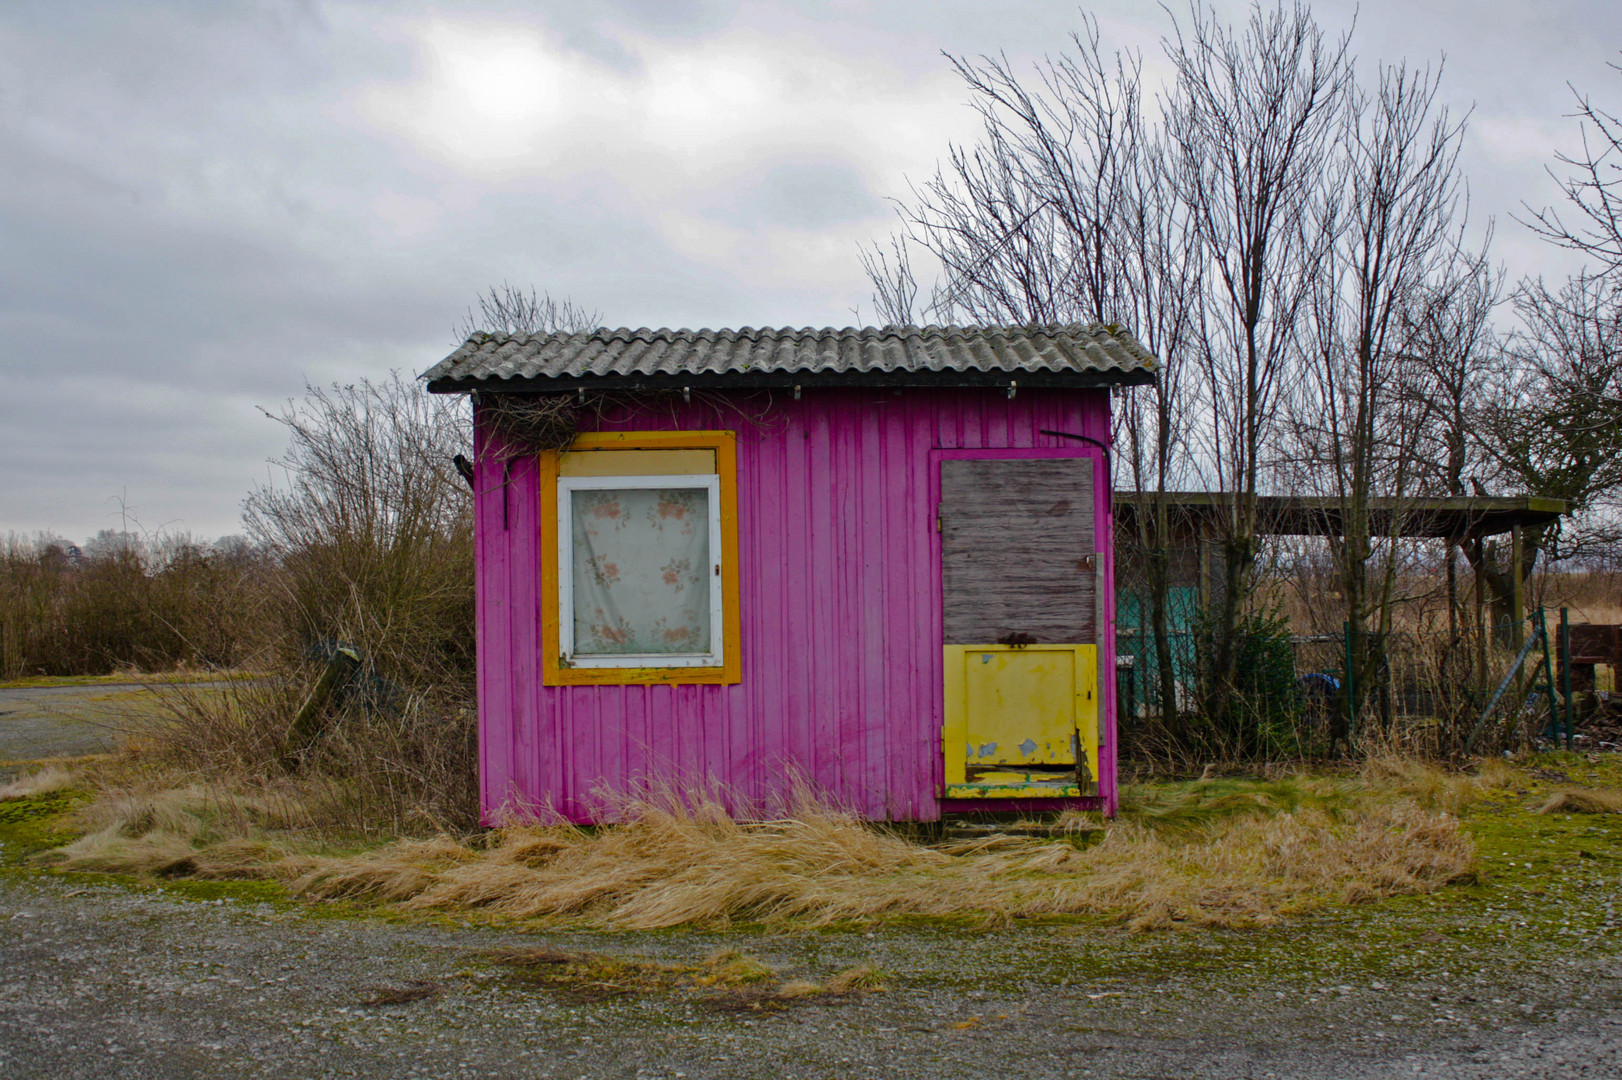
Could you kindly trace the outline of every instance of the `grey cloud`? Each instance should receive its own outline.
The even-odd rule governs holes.
[[[124,491],[149,525],[177,518],[200,534],[236,532],[239,500],[281,444],[280,431],[258,413],[315,381],[425,368],[450,349],[451,328],[480,289],[507,279],[601,308],[608,322],[638,325],[844,324],[868,293],[852,247],[806,278],[798,266],[732,265],[734,247],[763,249],[775,229],[807,234],[838,250],[871,219],[875,239],[892,227],[875,174],[927,176],[948,135],[919,161],[863,161],[835,135],[816,147],[796,145],[791,131],[720,146],[691,169],[607,124],[563,166],[490,180],[365,119],[355,103],[366,88],[425,78],[423,56],[402,29],[404,19],[480,19],[537,31],[635,81],[640,61],[619,38],[650,38],[702,65],[729,34],[774,66],[815,51],[854,85],[882,75],[896,89],[943,74],[941,52],[1007,51],[1017,65],[1063,47],[1077,16],[1069,4],[967,0],[858,5],[703,2],[400,4],[153,2],[147,4],[14,2],[0,6],[0,389],[0,531],[51,527],[77,539],[111,524],[109,498]],[[1425,5],[1366,0],[1359,16],[1358,49],[1367,59],[1450,55],[1444,93],[1460,108],[1479,100],[1478,120],[1562,122],[1568,77],[1603,100],[1622,103],[1622,79],[1607,71],[1609,4]],[[1496,215],[1513,274],[1537,268],[1546,254],[1503,218],[1520,202],[1554,198],[1537,162],[1495,160],[1483,143],[1470,164],[1475,215]],[[1115,0],[1098,7],[1107,29],[1151,50],[1166,21],[1157,7]],[[671,217],[716,226],[715,251],[671,226]],[[1318,8],[1326,24],[1349,20],[1352,6],[1338,1]]]
[[[835,162],[783,163],[739,179],[732,190],[719,194],[709,213],[714,217],[740,227],[780,226],[807,230],[831,227],[882,215],[886,209],[883,200],[869,189],[853,165]]]

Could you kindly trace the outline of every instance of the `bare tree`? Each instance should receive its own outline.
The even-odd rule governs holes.
[[[1162,715],[1175,720],[1177,698],[1168,606],[1172,533],[1165,499],[1183,449],[1186,357],[1198,306],[1201,259],[1175,195],[1164,150],[1144,122],[1138,57],[1103,52],[1096,20],[1087,19],[1065,55],[1045,61],[1027,79],[1012,70],[1005,59],[952,60],[982,118],[982,141],[973,148],[953,147],[948,163],[900,209],[905,235],[863,254],[877,309],[892,321],[910,321],[918,292],[907,253],[913,244],[929,252],[943,270],[926,309],[939,318],[1034,324],[1082,321],[1124,326],[1161,359],[1160,380],[1153,386],[1124,390],[1117,416],[1118,461],[1128,470],[1135,500],[1137,536],[1129,551],[1137,597],[1149,624],[1157,693]]]
[[[1258,553],[1257,498],[1265,449],[1274,430],[1283,379],[1295,357],[1303,308],[1308,303],[1328,246],[1317,215],[1332,162],[1350,72],[1347,37],[1328,43],[1305,5],[1255,7],[1242,30],[1226,26],[1212,10],[1193,7],[1164,45],[1178,76],[1164,107],[1174,181],[1205,260],[1207,286],[1198,355],[1208,396],[1198,449],[1218,488],[1227,493],[1221,593],[1213,607],[1214,638],[1205,705],[1214,717],[1226,716],[1236,676],[1237,636]]]
[[[1483,458],[1476,430],[1485,401],[1486,375],[1497,360],[1502,344],[1491,320],[1503,299],[1504,274],[1489,261],[1491,228],[1479,249],[1455,253],[1451,270],[1439,280],[1421,286],[1404,313],[1404,337],[1414,362],[1405,393],[1423,406],[1424,421],[1415,428],[1413,487],[1420,494],[1458,497],[1468,495],[1467,485],[1485,492],[1482,474],[1491,467]],[[1462,540],[1466,557],[1479,571],[1485,555],[1481,537],[1449,537],[1446,542],[1444,568],[1450,642],[1457,642],[1464,621],[1456,570]],[[1476,588],[1472,625],[1478,639],[1477,681],[1487,681],[1482,589]]]
[[[1189,356],[1198,337],[1203,262],[1173,189],[1163,144],[1147,141],[1136,170],[1127,175],[1117,229],[1124,281],[1122,317],[1138,339],[1161,360],[1158,378],[1151,386],[1124,388],[1116,415],[1117,454],[1129,474],[1135,513],[1135,552],[1141,564],[1144,589],[1140,601],[1147,609],[1159,712],[1175,736],[1182,736],[1177,670],[1173,651],[1171,598],[1174,583],[1188,584],[1174,560],[1191,553],[1178,547],[1167,494],[1186,480],[1188,420],[1198,389],[1190,385]]]
[[[1461,496],[1482,485],[1485,468],[1474,431],[1485,388],[1485,377],[1503,345],[1492,319],[1504,299],[1504,273],[1492,265],[1489,254],[1493,234],[1491,227],[1479,248],[1455,250],[1450,269],[1439,278],[1423,283],[1403,311],[1403,338],[1416,366],[1405,392],[1422,397],[1427,405],[1427,422],[1416,433],[1414,483],[1416,490],[1426,495]]]
[[[1505,482],[1526,493],[1564,499],[1577,515],[1596,509],[1622,486],[1622,281],[1583,273],[1552,290],[1541,279],[1521,282],[1513,301],[1524,328],[1510,339],[1477,424],[1479,444]],[[1529,573],[1542,553],[1555,558],[1582,553],[1584,544],[1615,544],[1617,530],[1600,518],[1591,522],[1587,536],[1578,531],[1568,537],[1553,527],[1528,531],[1522,547],[1522,577]],[[1490,559],[1481,567],[1494,583],[1498,597],[1508,596],[1508,574]]]
[[[601,325],[601,312],[578,305],[569,299],[555,300],[549,293],[537,294],[532,286],[528,291],[504,281],[500,288],[494,287],[478,297],[479,312],[476,316],[470,307],[466,316],[453,330],[456,343],[460,344],[477,333],[494,333],[510,335],[528,335],[560,332],[575,333],[594,329]]]
[[[878,243],[860,252],[861,263],[873,286],[872,301],[881,323],[894,326],[916,325],[918,286],[912,267],[908,241],[903,235],[891,236],[888,252]]]
[[[1038,65],[1032,86],[1023,81],[1004,57],[948,58],[973,95],[970,102],[982,117],[982,140],[974,147],[952,146],[947,164],[899,205],[905,236],[894,249],[898,265],[892,269],[878,248],[863,260],[875,285],[875,303],[886,316],[911,311],[890,300],[917,296],[905,258],[905,243],[916,244],[940,263],[942,280],[934,287],[926,311],[942,322],[961,320],[1032,325],[1083,321],[1113,323],[1124,305],[1122,263],[1114,232],[1141,147],[1140,97],[1137,62],[1123,55],[1107,57],[1101,49],[1096,20],[1084,16],[1084,32],[1072,35],[1072,52]]]
[[[1452,267],[1459,182],[1457,158],[1463,127],[1435,104],[1440,71],[1381,66],[1376,88],[1369,93],[1354,85],[1347,90],[1341,154],[1330,172],[1321,225],[1331,237],[1310,294],[1308,363],[1292,408],[1294,435],[1308,469],[1307,484],[1324,488],[1341,504],[1341,531],[1329,540],[1352,642],[1351,664],[1361,685],[1369,685],[1384,666],[1383,642],[1390,631],[1399,542],[1394,538],[1377,545],[1370,510],[1376,493],[1401,498],[1414,481],[1419,433],[1429,418],[1429,401],[1403,391],[1414,382],[1415,357],[1406,340],[1406,315],[1428,287],[1444,280]]]
[[[1563,178],[1552,169],[1548,171],[1561,185],[1574,217],[1567,220],[1555,208],[1527,209],[1529,218],[1525,223],[1550,242],[1581,252],[1598,261],[1606,272],[1622,272],[1622,118],[1595,105],[1589,97],[1572,87],[1582,125],[1583,151],[1579,157],[1557,154],[1558,161],[1576,172]],[[1612,64],[1612,68],[1622,73],[1622,66]]]

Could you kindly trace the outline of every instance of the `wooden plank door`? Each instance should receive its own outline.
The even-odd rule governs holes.
[[[1095,665],[1100,608],[1099,557],[1095,540],[1093,458],[1068,458],[951,458],[942,460],[939,513],[946,668],[948,782],[973,785],[978,778],[1006,790],[1014,773],[1096,776],[1096,673],[1082,665]]]

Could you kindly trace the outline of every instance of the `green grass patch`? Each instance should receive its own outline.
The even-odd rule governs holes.
[[[165,673],[117,673],[102,675],[53,676],[32,676],[0,681],[0,690],[17,689],[45,689],[65,687],[89,687],[105,685],[202,683],[209,682],[251,680],[267,678],[263,673],[239,671],[186,671]]]
[[[247,903],[267,903],[290,906],[291,900],[284,886],[278,882],[267,880],[219,880],[177,879],[167,881],[159,888],[162,892],[191,900],[202,901],[225,900]]]

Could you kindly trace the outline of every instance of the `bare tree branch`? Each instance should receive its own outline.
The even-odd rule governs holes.
[[[529,335],[559,332],[574,333],[592,330],[601,325],[601,312],[578,305],[569,299],[555,300],[549,293],[537,294],[532,286],[529,290],[505,282],[478,297],[479,311],[476,316],[470,307],[465,319],[453,329],[457,345],[479,332],[515,335]]]
[[[1522,222],[1552,243],[1580,252],[1599,261],[1603,272],[1622,272],[1622,118],[1595,105],[1588,96],[1570,87],[1579,109],[1574,115],[1581,120],[1583,150],[1579,157],[1557,154],[1557,161],[1575,171],[1563,177],[1550,167],[1549,173],[1560,185],[1575,219],[1569,224],[1554,207],[1535,209],[1523,203],[1529,217]],[[1612,68],[1622,73],[1622,66],[1612,64]]]

